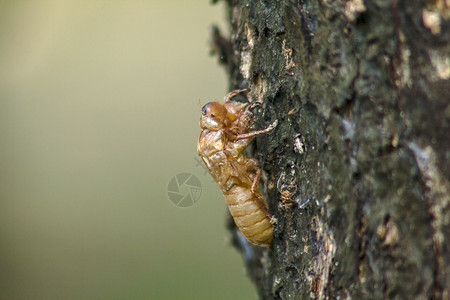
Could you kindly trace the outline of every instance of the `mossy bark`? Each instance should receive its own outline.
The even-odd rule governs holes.
[[[230,90],[248,88],[250,101],[262,101],[262,107],[255,111],[256,127],[263,128],[277,119],[279,124],[273,133],[256,139],[248,153],[259,160],[264,173],[262,184],[271,213],[276,217],[275,237],[272,250],[252,246],[242,239],[230,221],[235,246],[243,253],[249,274],[256,285],[261,299],[450,299],[450,212],[449,208],[450,108],[450,29],[450,10],[445,1],[356,0],[346,1],[274,1],[228,0],[231,38],[224,38],[216,28],[213,32],[213,46],[229,74]]]

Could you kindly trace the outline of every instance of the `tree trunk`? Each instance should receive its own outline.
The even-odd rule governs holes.
[[[244,256],[248,273],[256,285],[262,299],[450,299],[450,241],[449,178],[450,60],[449,1],[352,0],[346,1],[228,0],[231,39],[223,38],[217,28],[213,32],[213,47],[230,75],[230,90],[248,88],[250,101],[261,101],[264,105],[255,113],[257,129],[264,128],[276,119],[280,122],[273,133],[257,138],[248,153],[258,159],[263,170],[262,189],[271,212],[278,221],[274,227],[273,250],[253,246],[241,238],[231,221],[234,244]]]

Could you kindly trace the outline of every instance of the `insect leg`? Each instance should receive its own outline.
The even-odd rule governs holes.
[[[229,167],[226,178],[224,178],[224,181],[229,182],[230,189],[234,184],[242,185],[246,185],[249,186],[252,184],[252,180],[248,175],[248,171],[247,167],[239,163],[236,159],[228,150],[223,151],[226,157],[228,164]]]
[[[261,135],[265,134],[271,131],[277,126],[278,122],[276,119],[273,123],[266,128],[262,130],[253,131],[248,133],[238,135],[235,139],[236,140],[248,139]]]
[[[260,196],[258,189],[259,189],[259,183],[261,176],[261,170],[259,167],[256,171],[256,174],[253,180],[251,187],[251,191],[255,200],[259,206],[262,211],[266,214],[269,219],[272,219],[272,216],[268,210],[266,203],[263,200]]]
[[[250,110],[258,106],[262,106],[263,105],[259,102],[250,102],[252,103],[248,103],[250,104],[246,106],[243,112],[245,113],[249,113]]]
[[[259,183],[261,176],[261,170],[259,167],[256,171],[255,178],[254,176],[253,181],[251,186],[251,190],[253,194],[255,194],[260,191],[258,191],[259,187]]]
[[[225,96],[224,102],[228,102],[231,101],[232,98],[237,95],[244,92],[248,91],[247,89],[244,89],[240,90],[235,90],[229,93]]]

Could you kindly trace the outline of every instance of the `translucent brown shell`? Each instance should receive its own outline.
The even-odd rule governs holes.
[[[247,90],[236,90],[227,95],[223,104],[216,102],[207,103],[202,109],[200,124],[202,131],[199,138],[197,150],[212,176],[219,186],[223,193],[231,214],[238,228],[250,243],[257,245],[270,247],[273,239],[273,229],[272,218],[269,212],[263,196],[259,191],[259,183],[261,172],[257,161],[246,156],[243,152],[250,143],[254,137],[273,131],[277,123],[276,121],[266,129],[255,131],[249,129],[252,124],[252,116],[249,109],[251,105],[231,101],[232,97]]]

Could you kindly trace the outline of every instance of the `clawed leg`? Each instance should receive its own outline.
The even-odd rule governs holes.
[[[249,110],[262,105],[260,102],[253,102],[249,103],[246,107],[245,106],[244,113],[248,113]]]
[[[259,187],[259,183],[261,176],[261,170],[260,168],[256,169],[256,173],[252,183],[251,190],[253,194],[257,194],[256,193],[260,191],[258,191]]]
[[[224,150],[223,152],[225,155],[227,160],[230,167],[227,173],[227,177],[223,179],[223,181],[228,182],[229,182],[230,189],[234,184],[243,185],[248,185],[252,184],[252,178],[249,177],[248,171],[246,167],[241,165],[232,155],[228,150]]]
[[[268,210],[266,203],[261,199],[259,192],[259,183],[261,176],[261,170],[259,167],[256,171],[256,173],[252,183],[251,190],[252,193],[254,198],[260,207],[264,212],[267,216],[268,218],[272,220],[272,216]]]
[[[253,131],[248,133],[238,135],[235,140],[249,139],[258,136],[265,134],[271,131],[277,126],[278,122],[276,119],[273,123],[266,128],[262,130]]]
[[[244,92],[248,91],[247,89],[244,89],[240,90],[235,90],[229,93],[225,96],[224,102],[228,102],[231,101],[232,98],[237,95]]]

